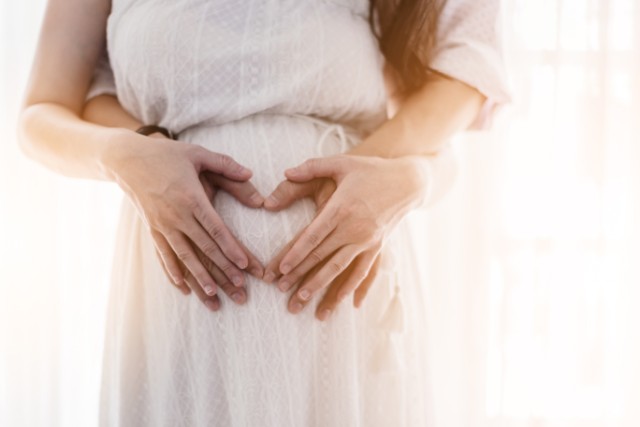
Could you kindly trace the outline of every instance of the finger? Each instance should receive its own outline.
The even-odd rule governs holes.
[[[162,233],[156,230],[151,230],[151,236],[154,242],[157,252],[161,259],[161,263],[173,284],[179,287],[183,285],[184,279],[183,269],[179,260],[172,248]]]
[[[330,208],[331,204],[327,204],[323,210],[319,213],[309,226],[307,226],[288,252],[283,258],[279,266],[280,273],[286,274],[290,272],[312,252],[316,247],[320,245],[327,236],[335,229],[338,224],[339,210],[336,208]]]
[[[191,292],[188,286],[184,280],[179,284],[175,284],[172,280],[170,275],[166,267],[165,266],[159,251],[156,247],[155,251],[159,262],[166,276],[173,285],[185,295],[187,295]]]
[[[291,299],[295,296],[294,292],[289,299],[287,304],[291,312],[293,307],[294,314],[300,311],[304,308],[305,302],[300,301]],[[323,263],[316,266],[306,275],[301,282],[295,284],[296,290],[298,290],[304,281],[309,278],[317,274],[320,269],[326,264],[327,260],[326,259]],[[291,305],[294,304],[294,307]]]
[[[188,234],[198,250],[216,265],[235,286],[244,286],[244,276],[241,270],[236,267],[222,252],[217,243],[198,225],[197,225],[188,232]]]
[[[298,166],[285,170],[285,175],[289,180],[297,182],[309,181],[309,180],[317,178],[333,178],[337,180],[342,176],[345,165],[346,158],[343,156],[337,155],[339,156],[333,156],[321,158],[315,158],[307,160]]]
[[[212,204],[214,199],[216,192],[215,186],[211,183],[207,177],[207,173],[203,173],[199,175],[199,179],[207,196],[208,199]]]
[[[238,242],[231,233],[211,204],[204,198],[199,200],[197,205],[193,212],[196,219],[222,251],[225,256],[235,264],[238,268],[243,269],[248,266],[248,257],[242,250]]]
[[[172,235],[167,237],[168,241],[178,258],[187,268],[206,293],[211,296],[216,293],[216,284],[198,258],[193,248],[182,233],[177,232]]]
[[[219,288],[237,304],[245,304],[247,295],[245,289],[234,285],[228,278],[221,269],[216,266],[204,253],[196,249],[200,260],[216,282]]]
[[[343,245],[337,237],[336,239],[336,234],[332,233],[299,264],[291,271],[278,279],[278,287],[282,292],[286,292],[291,288],[293,284],[299,281],[315,266],[323,262],[339,248]]]
[[[220,175],[208,173],[207,176],[209,182],[215,186],[227,192],[247,207],[258,208],[262,206],[265,198],[260,194],[252,183],[248,181],[241,181],[241,182],[232,180]]]
[[[353,299],[353,303],[354,307],[359,308],[367,294],[369,289],[373,283],[378,274],[380,263],[380,253],[378,253],[370,269],[366,278],[358,287],[355,291]]]
[[[368,276],[369,271],[377,255],[377,251],[365,251],[357,257],[347,270],[343,273],[333,282],[316,309],[316,315],[319,320],[326,320],[339,304],[361,284]]]
[[[198,147],[195,162],[205,169],[220,174],[232,180],[243,181],[250,179],[252,173],[249,169],[238,163],[234,159],[227,155],[216,153],[199,146]]]
[[[334,279],[342,273],[353,261],[359,253],[355,245],[348,245],[337,251],[318,272],[307,279],[301,284],[296,292],[290,297],[289,311],[295,314],[302,310],[318,291],[330,285]]]
[[[235,286],[227,280],[219,284],[219,288],[221,288],[226,295],[237,304],[240,305],[244,304],[247,300],[247,294],[245,288],[239,288]]]
[[[279,266],[283,257],[287,254],[295,242],[300,236],[304,230],[300,230],[278,253],[276,256],[271,259],[265,268],[265,271],[262,280],[267,283],[271,283],[273,282],[282,275],[279,269]]]
[[[255,255],[248,250],[245,245],[238,241],[240,245],[243,252],[247,255],[249,260],[249,264],[246,270],[255,277],[262,279],[264,272],[264,268],[260,262]],[[201,174],[201,182],[203,182],[203,186],[205,187],[205,191],[208,195],[211,194],[210,199],[213,203],[213,197],[215,197],[216,189],[212,183],[203,175],[210,175],[213,177],[218,175],[211,174],[207,172],[205,174]]]
[[[354,292],[363,281],[369,276],[369,272],[377,256],[378,251],[372,250],[363,252],[359,255],[352,265],[353,265],[353,269],[347,279],[343,284],[337,295],[337,303],[339,303],[346,298],[346,296]]]
[[[272,211],[276,211],[284,209],[288,207],[296,201],[309,196],[313,195],[317,188],[317,182],[296,183],[286,180],[279,184],[273,192],[265,199],[264,204],[265,209]]]
[[[323,297],[316,310],[316,318],[319,320],[324,321],[328,319],[328,318],[335,309],[337,297],[339,291],[345,281],[348,277],[352,270],[352,267],[350,266],[334,280],[328,288]]]
[[[315,193],[314,197],[314,201],[318,210],[322,210],[336,189],[336,183],[331,179],[314,180],[313,182],[318,182],[318,189]]]
[[[264,267],[262,264],[254,254],[246,248],[246,247],[241,241],[239,243],[243,251],[247,254],[249,262],[248,266],[245,270],[258,279],[262,279],[264,274]]]
[[[194,292],[196,295],[204,304],[209,310],[214,312],[219,310],[221,306],[219,296],[217,295],[210,296],[205,293],[200,285],[197,281],[189,272],[186,276],[185,281]]]

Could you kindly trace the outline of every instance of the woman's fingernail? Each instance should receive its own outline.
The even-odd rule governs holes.
[[[272,283],[274,280],[276,276],[275,275],[272,271],[269,271],[264,275],[263,280],[267,283]]]
[[[299,298],[306,301],[307,300],[310,298],[310,292],[306,289],[302,289],[298,294]]]
[[[285,281],[283,281],[278,284],[279,291],[286,292],[289,288],[289,283]]]
[[[248,267],[248,260],[246,259],[237,259],[235,262],[236,266],[241,269],[243,270]]]
[[[327,319],[331,313],[331,310],[327,309],[322,309],[318,315],[319,320],[323,321]]]
[[[231,297],[236,303],[241,304],[243,301],[243,297],[241,292],[236,292],[232,294]]]
[[[286,264],[282,266],[280,270],[281,270],[282,274],[288,274],[291,270],[291,266],[288,264]]]
[[[217,311],[219,307],[220,306],[216,303],[210,300],[207,300],[205,303],[206,307],[212,311]]]
[[[215,292],[212,286],[210,285],[205,285],[204,288],[206,294],[210,296],[216,295],[215,294]]]
[[[238,287],[242,286],[243,282],[243,280],[241,276],[235,275],[232,277],[232,281],[235,286]]]

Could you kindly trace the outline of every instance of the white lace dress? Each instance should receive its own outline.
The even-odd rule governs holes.
[[[423,299],[406,225],[402,224],[384,250],[383,269],[360,310],[345,301],[326,323],[314,319],[314,302],[296,317],[286,311],[287,297],[275,288],[251,277],[248,282],[249,303],[240,307],[223,298],[223,309],[213,314],[194,296],[185,297],[168,282],[155,254],[152,241],[131,204],[125,199],[121,211],[107,321],[101,396],[101,425],[110,426],[357,427],[426,425],[429,414],[425,354]],[[386,97],[382,75],[383,58],[367,22],[368,2],[364,0],[114,0],[108,24],[108,51],[113,74],[105,61],[98,69],[89,95],[116,93],[124,107],[142,122],[159,124],[179,133],[179,139],[230,155],[254,171],[253,183],[266,195],[283,179],[283,171],[309,158],[336,154],[357,143],[386,119]],[[443,43],[433,66],[478,88],[490,97],[489,105],[506,100],[496,31],[497,1],[467,1],[447,5],[440,27]],[[225,194],[219,194],[214,205],[234,234],[265,263],[314,217],[314,205],[305,200],[278,214],[246,208]]]

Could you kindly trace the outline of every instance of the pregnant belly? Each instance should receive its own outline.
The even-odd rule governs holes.
[[[284,178],[284,171],[303,162],[309,158],[333,155],[344,151],[358,139],[352,133],[349,138],[340,135],[337,127],[329,128],[327,124],[314,121],[297,116],[278,114],[258,114],[236,121],[222,125],[204,126],[188,130],[181,135],[181,139],[204,147],[212,151],[229,155],[239,162],[253,171],[252,182],[263,196],[269,195]],[[298,231],[311,222],[315,214],[315,206],[310,199],[301,200],[284,211],[274,213],[261,209],[246,208],[227,193],[219,192],[214,202],[214,207],[237,238],[265,264],[283,247],[293,238]]]

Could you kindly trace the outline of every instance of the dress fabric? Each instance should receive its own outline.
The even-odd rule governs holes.
[[[104,426],[229,426],[233,427],[342,426],[426,426],[429,418],[423,292],[407,224],[401,223],[384,247],[381,270],[361,309],[355,309],[347,298],[325,323],[314,318],[317,297],[299,316],[286,311],[287,295],[248,275],[248,303],[239,307],[221,294],[223,308],[217,313],[210,312],[194,295],[184,297],[166,278],[147,230],[129,200],[123,199],[115,251],[104,351],[100,423]],[[114,0],[108,23],[107,45],[109,58],[97,70],[89,96],[105,93],[115,93],[124,107],[142,122],[163,125],[179,135],[179,139],[230,156],[254,171],[252,181],[262,194],[269,194],[284,178],[283,171],[309,158],[343,153],[386,120],[386,95],[382,73],[383,59],[368,23],[368,0]],[[213,205],[233,233],[265,264],[313,218],[316,207],[307,199],[280,213],[246,208],[225,193],[218,194]],[[478,83],[491,100],[503,101],[506,92],[499,79],[486,78]],[[492,75],[494,69],[481,66],[470,78]],[[455,11],[449,14],[462,23]],[[499,47],[490,43],[487,52]]]

